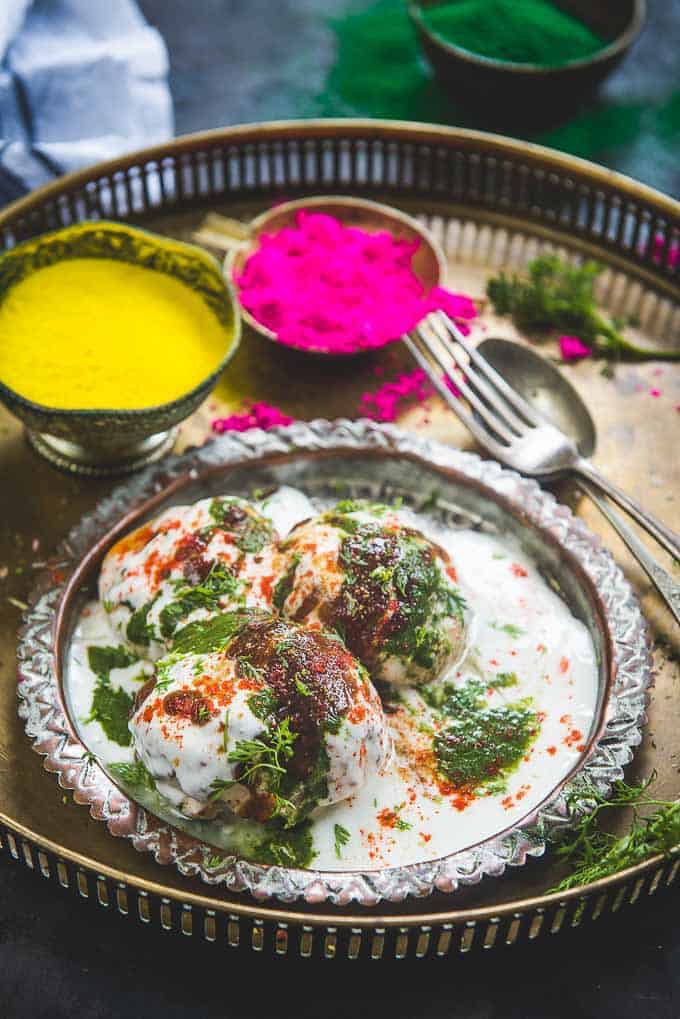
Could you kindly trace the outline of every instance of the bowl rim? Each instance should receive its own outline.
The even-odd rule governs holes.
[[[447,276],[447,262],[442,249],[433,234],[414,217],[391,205],[349,195],[330,194],[326,195],[314,195],[275,204],[256,216],[249,224],[250,236],[227,253],[223,261],[223,273],[234,290],[243,320],[259,334],[279,347],[318,357],[344,358],[358,356],[382,349],[400,340],[400,336],[380,346],[366,350],[332,352],[280,342],[276,333],[257,320],[241,303],[239,289],[234,277],[236,258],[246,250],[249,255],[255,252],[259,235],[265,231],[269,220],[279,213],[309,208],[320,208],[337,203],[350,207],[381,213],[413,230],[433,253],[438,269],[438,278],[434,286],[442,286]]]
[[[577,806],[569,806],[564,793],[572,779],[583,774],[608,789],[630,759],[646,720],[644,708],[651,672],[647,628],[636,598],[605,545],[575,516],[534,482],[469,453],[373,421],[320,420],[218,439],[166,461],[163,470],[149,469],[132,484],[120,486],[72,530],[68,539],[69,574],[56,587],[50,582],[47,607],[37,588],[22,627],[19,654],[19,711],[36,751],[47,758],[46,769],[59,773],[61,785],[76,790],[76,801],[90,804],[92,816],[107,823],[111,834],[129,838],[137,850],[152,852],[157,862],[175,862],[183,876],[198,876],[229,891],[247,891],[259,898],[341,905],[346,892],[363,906],[454,888],[478,880],[468,874],[469,853],[479,852],[475,874],[500,874],[506,867],[524,864],[527,856],[540,855],[547,835],[563,830],[584,807],[582,795]],[[523,524],[538,532],[571,568],[591,601],[603,642],[603,657],[598,668],[602,685],[586,751],[546,797],[504,831],[435,861],[367,870],[326,871],[276,867],[235,858],[213,875],[202,856],[211,846],[186,835],[168,848],[166,834],[179,831],[150,814],[140,827],[134,801],[99,767],[95,782],[87,769],[87,757],[79,761],[71,751],[85,746],[73,727],[63,688],[64,653],[74,606],[85,579],[91,577],[107,548],[137,520],[200,479],[231,475],[235,468],[297,460],[333,459],[337,455],[409,460],[475,489]],[[50,617],[50,678],[35,671],[30,620],[45,609]],[[620,657],[621,640],[629,641],[632,633],[638,654]],[[510,851],[497,855],[497,841],[518,836]],[[541,819],[540,848],[527,827]],[[47,699],[54,711],[45,713]]]
[[[462,60],[471,65],[489,69],[495,69],[511,73],[534,75],[538,77],[551,76],[556,73],[577,71],[603,63],[612,57],[625,53],[641,33],[647,19],[647,0],[633,0],[633,8],[630,19],[625,29],[615,38],[589,56],[554,65],[544,65],[528,62],[509,61],[486,57],[449,41],[428,26],[422,16],[424,6],[420,0],[408,0],[408,14],[416,29],[431,43],[448,56]]]
[[[206,388],[215,383],[239,347],[241,338],[241,309],[235,288],[225,276],[219,261],[214,256],[197,245],[162,235],[142,227],[114,220],[103,219],[82,221],[34,236],[1,253],[0,262],[32,247],[38,242],[48,239],[55,239],[68,234],[83,233],[100,228],[114,228],[116,232],[136,235],[148,238],[160,248],[182,249],[195,260],[201,260],[216,272],[216,276],[223,284],[231,305],[233,314],[233,340],[215,369],[195,386],[169,402],[136,408],[101,407],[97,408],[60,408],[30,400],[5,383],[0,378],[0,400],[6,402],[12,412],[16,414],[16,407],[41,416],[58,417],[65,420],[87,420],[105,415],[114,415],[119,419],[141,421],[155,414],[179,411],[189,401],[199,399]]]

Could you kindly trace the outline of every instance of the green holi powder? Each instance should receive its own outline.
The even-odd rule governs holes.
[[[419,56],[419,46],[403,0],[379,0],[366,10],[349,13],[341,19],[334,19],[329,22],[336,36],[336,60],[329,73],[322,95],[317,99],[311,112],[318,116],[370,116],[379,118],[450,122],[452,102],[427,75],[426,66]]]
[[[422,21],[434,32],[448,42],[487,58],[503,61],[553,67],[590,56],[605,45],[606,41],[591,31],[587,25],[559,9],[548,0],[460,0],[422,9]]]
[[[322,90],[303,112],[310,116],[349,116],[401,119],[470,127],[482,127],[478,115],[470,114],[458,100],[435,81],[421,52],[404,0],[365,0],[362,9],[348,3],[345,17],[328,20],[335,37],[336,56]],[[627,101],[597,101],[562,125],[538,132],[513,127],[513,134],[584,158],[615,165],[620,171],[631,173],[672,194],[677,191],[677,167],[680,154],[680,91],[670,89],[652,101],[638,89]],[[648,159],[641,146],[650,141]]]

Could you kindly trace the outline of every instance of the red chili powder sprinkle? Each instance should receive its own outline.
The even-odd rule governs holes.
[[[381,826],[391,828],[395,828],[398,820],[398,814],[394,811],[388,808],[384,808],[377,814],[377,818]]]
[[[571,748],[579,744],[583,737],[583,736],[580,730],[573,728],[564,739],[563,742],[567,747]]]
[[[441,309],[466,329],[465,321],[476,316],[476,309],[471,299],[435,287],[427,294],[410,265],[420,243],[399,239],[384,231],[372,233],[344,224],[328,214],[299,210],[293,226],[260,236],[258,249],[247,259],[242,272],[234,276],[241,302],[254,318],[275,333],[280,344],[337,354],[380,348],[413,328],[429,312]]]

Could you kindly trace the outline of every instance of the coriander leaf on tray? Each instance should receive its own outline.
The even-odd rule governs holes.
[[[601,355],[610,357],[621,355],[638,358],[680,359],[680,349],[641,347],[625,337],[620,328],[602,314],[597,307],[594,291],[595,281],[604,269],[599,263],[589,260],[580,265],[572,265],[552,253],[538,257],[529,263],[526,275],[507,275],[502,272],[488,281],[487,294],[498,314],[510,316],[518,329],[534,334],[546,333],[558,330],[577,335],[582,342],[591,346]]]

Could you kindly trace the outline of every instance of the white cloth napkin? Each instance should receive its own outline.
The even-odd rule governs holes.
[[[146,23],[134,0],[0,0],[0,206],[58,175],[99,160],[116,157],[126,151],[165,140],[173,134],[172,102],[167,82],[168,60],[165,44],[157,31]]]

